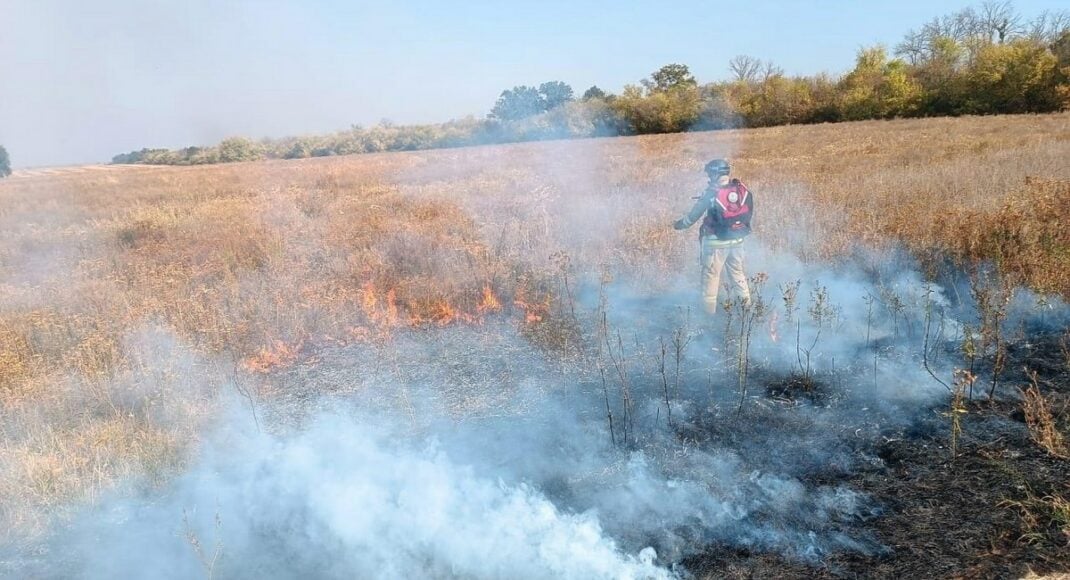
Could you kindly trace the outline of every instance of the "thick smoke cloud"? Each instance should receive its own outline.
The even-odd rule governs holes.
[[[181,480],[165,503],[128,504],[120,501],[115,509],[103,511],[82,529],[82,569],[69,571],[91,579],[135,575],[163,578],[192,578],[212,567],[222,577],[277,578],[300,577],[380,577],[495,578],[512,575],[535,578],[667,578],[667,573],[653,566],[650,551],[627,556],[603,532],[594,514],[566,514],[532,487],[479,476],[471,468],[452,462],[445,451],[431,443],[416,446],[386,429],[335,416],[319,418],[312,429],[292,438],[230,432],[228,444],[210,449],[206,461]],[[191,546],[192,538],[199,542],[203,558]],[[100,550],[99,546],[125,546],[124,550]]]
[[[861,379],[843,401],[771,410],[783,423],[781,432],[768,432],[760,407],[742,415],[712,412],[736,434],[700,447],[681,446],[666,428],[654,376],[638,362],[634,371],[642,446],[627,448],[612,445],[600,409],[600,390],[589,375],[562,372],[528,345],[514,322],[504,320],[481,327],[406,333],[395,338],[393,361],[381,361],[382,352],[361,346],[342,349],[310,368],[295,369],[288,378],[292,397],[265,411],[286,426],[261,434],[240,405],[208,438],[201,461],[163,493],[134,500],[118,497],[91,509],[54,542],[54,574],[98,578],[148,573],[155,577],[189,577],[210,569],[221,577],[488,577],[669,577],[674,562],[710,544],[784,553],[790,557],[816,560],[830,551],[849,550],[870,554],[884,549],[851,524],[879,515],[879,507],[848,487],[805,484],[806,474],[833,464],[846,473],[861,459],[838,439],[836,428],[862,418],[903,424],[943,391],[912,360],[889,357],[875,383]],[[609,309],[614,322],[642,349],[680,315],[679,296],[643,301],[622,284],[611,289]],[[706,409],[734,406],[736,394],[730,370],[716,374],[712,392],[704,381],[686,381],[685,395],[674,401],[678,417],[698,419]],[[850,298],[870,288],[857,276],[823,270],[808,272],[826,280],[845,320],[857,320],[865,303]],[[835,356],[846,362],[860,348],[859,329],[842,327],[821,349],[819,375]],[[766,341],[757,351],[768,367],[790,372],[795,347]],[[360,385],[311,404],[331,412],[290,413],[291,407],[338,386],[339,379]],[[712,340],[702,333],[687,353],[690,369],[707,368]],[[919,290],[917,275],[907,271],[889,283],[905,293]],[[874,316],[872,342],[893,336],[892,321]],[[801,274],[781,257],[779,276]]]

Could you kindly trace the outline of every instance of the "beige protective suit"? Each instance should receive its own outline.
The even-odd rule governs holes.
[[[727,274],[724,285],[731,295],[740,297],[744,302],[749,302],[750,296],[747,278],[744,268],[743,239],[721,240],[712,234],[700,237],[700,252],[701,282],[704,310],[711,315],[715,314],[718,307],[718,295],[722,285],[722,272]],[[676,229],[686,229],[701,219],[715,201],[716,187],[711,187],[699,199],[685,216],[674,223]]]

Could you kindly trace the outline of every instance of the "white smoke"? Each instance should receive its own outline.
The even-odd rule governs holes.
[[[88,578],[138,577],[191,578],[213,566],[218,577],[286,578],[290,577],[463,578],[669,578],[670,572],[656,565],[653,550],[625,553],[604,531],[595,512],[564,513],[535,488],[480,476],[472,468],[454,463],[433,441],[416,444],[389,430],[337,416],[319,418],[312,428],[294,437],[276,437],[231,429],[209,448],[203,461],[177,483],[165,499],[131,503],[120,499],[86,519],[73,534],[78,560],[59,574]],[[200,543],[202,558],[190,541]]]

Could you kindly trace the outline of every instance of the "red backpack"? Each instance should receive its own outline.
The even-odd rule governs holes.
[[[749,191],[743,183],[737,179],[733,179],[727,186],[711,191],[710,205],[700,230],[701,236],[713,235],[722,240],[729,240],[740,239],[751,233],[751,219],[753,212],[753,201]]]

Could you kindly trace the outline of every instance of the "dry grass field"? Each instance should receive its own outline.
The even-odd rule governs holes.
[[[835,264],[864,254],[877,261],[903,247],[935,278],[942,268],[995,264],[1007,282],[1070,298],[1070,114],[875,122],[576,141],[183,168],[106,167],[16,174],[0,184],[0,544],[24,545],[43,535],[71,507],[130,483],[161,485],[185,466],[206,426],[218,420],[222,395],[238,395],[263,406],[285,393],[287,382],[272,378],[296,364],[312,364],[323,349],[341,345],[381,345],[394,332],[479,324],[492,318],[516,320],[541,348],[566,356],[570,330],[565,322],[562,280],[627,279],[652,295],[691,283],[697,277],[695,232],[676,233],[669,226],[705,184],[701,165],[714,156],[728,156],[757,197],[757,244],[810,264]],[[1050,419],[1049,412],[1048,444],[1060,444]]]

